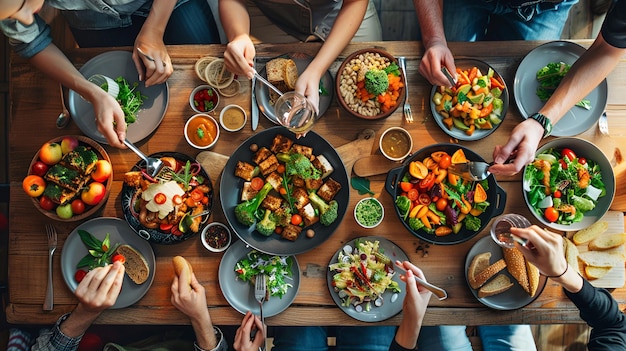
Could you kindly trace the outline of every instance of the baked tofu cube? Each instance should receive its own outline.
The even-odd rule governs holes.
[[[279,134],[277,134],[274,138],[270,150],[274,153],[286,153],[290,151],[292,144],[293,146],[293,141],[289,138],[283,135]]]
[[[281,207],[282,203],[282,198],[272,195],[267,195],[265,199],[262,201],[261,206],[266,209],[268,209],[273,212],[277,210]]]
[[[301,154],[310,159],[313,155],[313,148],[311,147],[306,146],[298,144],[293,144],[291,148],[291,152],[293,153],[297,153]]]
[[[258,168],[251,164],[246,162],[240,161],[238,161],[235,168],[235,175],[247,181],[249,181],[258,174]]]
[[[330,202],[334,197],[340,190],[342,186],[338,182],[331,178],[328,178],[324,183],[317,191],[317,195],[319,196],[327,202]]]
[[[279,190],[282,185],[283,178],[277,173],[279,172],[273,172],[266,176],[266,181],[271,184],[273,188],[275,191],[279,191]]]
[[[293,241],[297,240],[298,237],[302,230],[302,227],[290,224],[289,224],[284,227],[282,234],[282,237],[288,240]]]
[[[292,197],[294,200],[294,205],[298,210],[302,208],[307,205],[310,201],[308,195],[308,194],[305,188],[298,187],[294,187],[292,193]]]
[[[330,163],[325,156],[321,155],[317,155],[312,161],[312,165],[316,168],[320,170],[322,174],[321,178],[325,178],[331,174],[334,170],[334,169]]]
[[[268,158],[274,154],[266,147],[261,147],[254,155],[252,159],[253,162],[258,165],[260,163]]]
[[[266,176],[273,172],[277,170],[278,166],[279,165],[278,160],[275,155],[272,154],[272,155],[260,163],[259,166],[260,170],[264,177],[265,176]]]
[[[309,226],[319,221],[319,217],[316,215],[315,210],[312,205],[313,204],[309,203],[298,211],[302,218],[305,225],[305,226]]]
[[[304,179],[297,175],[293,175],[291,179],[291,184],[295,187],[302,187],[302,188],[306,187],[306,183]]]
[[[258,192],[258,191],[253,189],[251,185],[251,182],[244,182],[242,189],[241,197],[241,201],[248,201],[255,197]]]
[[[283,202],[283,206],[282,206],[274,212],[275,217],[277,221],[277,225],[284,226],[290,224],[291,218],[291,212],[288,205],[284,203]]]
[[[305,182],[305,187],[307,190],[314,191],[320,188],[324,182],[322,178],[318,178],[320,179],[306,179]]]

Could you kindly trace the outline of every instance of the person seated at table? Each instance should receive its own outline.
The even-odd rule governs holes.
[[[506,144],[496,146],[493,153],[493,157],[496,164],[489,168],[490,173],[508,175],[517,173],[526,165],[533,161],[538,145],[542,138],[549,135],[553,127],[576,103],[582,99],[607,77],[610,72],[614,69],[626,51],[626,0],[616,0],[607,13],[599,34],[589,49],[574,63],[553,94],[539,111],[516,126],[513,130]],[[503,163],[514,154],[515,158],[513,163],[505,164]]]
[[[516,245],[529,262],[535,265],[541,273],[562,286],[565,294],[576,306],[580,311],[580,316],[589,326],[593,328],[586,349],[596,351],[609,350],[613,351],[626,350],[626,316],[620,309],[619,305],[607,290],[602,288],[596,288],[580,275],[574,267],[569,266],[564,255],[563,238],[560,234],[552,233],[534,225],[528,228],[511,228],[511,233],[528,240],[529,244],[522,246]]]
[[[571,9],[579,0],[508,0],[480,1],[463,0],[443,0],[443,22],[446,38],[450,41],[516,40],[559,40]]]
[[[124,114],[116,100],[99,87],[87,81],[62,52],[52,42],[50,28],[38,14],[44,4],[60,10],[80,47],[134,46],[132,56],[139,73],[139,80],[145,81],[146,86],[161,84],[174,72],[165,44],[198,44],[219,43],[218,30],[206,0],[153,1],[149,0],[120,0],[111,5],[104,3],[88,1],[32,0],[4,0],[0,5],[0,28],[9,39],[14,51],[51,78],[76,92],[93,104],[98,129],[112,146],[122,148],[126,133]],[[140,55],[138,50],[146,54]]]

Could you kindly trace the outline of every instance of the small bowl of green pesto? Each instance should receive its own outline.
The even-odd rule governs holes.
[[[367,229],[376,227],[381,223],[384,217],[384,208],[380,201],[375,198],[371,197],[367,197],[360,200],[356,205],[354,211],[354,216],[358,224]]]

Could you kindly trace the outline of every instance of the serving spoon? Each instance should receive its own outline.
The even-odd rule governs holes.
[[[66,127],[69,123],[71,118],[71,116],[69,112],[66,107],[65,102],[63,88],[61,84],[59,86],[60,90],[60,94],[62,106],[62,111],[57,118],[56,122],[56,126],[58,129],[62,129]]]
[[[142,159],[146,162],[146,171],[151,177],[155,177],[159,172],[164,165],[163,161],[157,158],[147,156],[142,152],[132,143],[127,139],[125,139],[124,142],[125,145],[134,152]]]

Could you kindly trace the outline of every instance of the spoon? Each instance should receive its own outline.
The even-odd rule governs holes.
[[[448,296],[446,291],[445,290],[441,288],[431,284],[424,280],[414,275],[415,280],[421,285],[425,287],[425,288],[433,293],[437,296],[439,300],[443,300],[447,298]],[[396,267],[406,273],[406,271],[402,265],[401,266],[400,262],[396,261]]]
[[[134,152],[142,159],[146,162],[146,171],[151,177],[155,177],[159,172],[164,165],[163,161],[157,158],[147,156],[142,152],[133,144],[127,139],[125,139],[124,142],[125,145]]]
[[[448,168],[448,172],[455,174],[461,177],[461,178],[473,181],[481,181],[487,178],[491,174],[488,169],[495,164],[495,161],[489,163],[481,161],[470,161],[465,163],[451,164]],[[514,161],[514,158],[510,158],[505,161],[505,163],[510,163]]]
[[[62,111],[59,115],[56,121],[56,127],[59,129],[65,128],[69,123],[71,118],[70,114],[66,107],[65,102],[64,96],[63,89],[62,85],[60,85],[59,84],[62,107]]]

